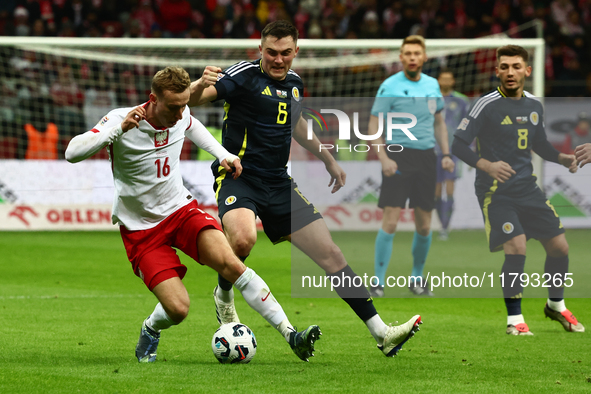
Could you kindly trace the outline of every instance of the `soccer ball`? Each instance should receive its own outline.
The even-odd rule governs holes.
[[[219,362],[224,364],[231,363],[248,363],[253,359],[256,353],[257,344],[255,336],[251,330],[244,324],[232,322],[223,325],[218,328],[214,334],[212,340],[212,349],[215,356]]]

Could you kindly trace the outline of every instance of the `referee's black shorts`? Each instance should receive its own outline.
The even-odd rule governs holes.
[[[390,207],[400,207],[405,208],[407,200],[410,200],[409,205],[412,208],[418,207],[426,211],[433,210],[435,203],[436,169],[436,156],[433,149],[422,150],[410,149],[406,148],[400,152],[393,152],[387,151],[388,157],[396,162],[398,166],[398,171],[394,176],[387,177],[382,174],[382,182],[378,204],[379,208]]]
[[[287,236],[316,220],[323,217],[314,206],[302,195],[292,178],[272,178],[260,177],[247,171],[243,171],[240,177],[235,180],[222,169],[219,173],[214,169],[214,190],[218,207],[218,214],[221,219],[227,211],[238,208],[247,208],[254,212],[261,220],[265,233],[274,244],[286,240]]]

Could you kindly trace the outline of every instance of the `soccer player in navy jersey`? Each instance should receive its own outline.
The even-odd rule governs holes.
[[[439,235],[440,240],[447,240],[448,236],[448,228],[454,208],[454,188],[457,177],[458,168],[457,163],[458,159],[454,156],[451,157],[455,165],[453,171],[450,172],[443,169],[442,164],[443,154],[439,145],[435,145],[435,150],[437,157],[436,165],[437,167],[437,173],[435,195],[435,208],[438,214],[442,228]],[[451,147],[453,140],[453,132],[457,127],[462,119],[466,116],[469,105],[469,101],[465,95],[454,90],[455,80],[453,72],[449,69],[441,69],[437,79],[443,97],[445,102],[445,107],[443,111],[443,116],[448,131],[449,151],[451,151]],[[445,191],[445,199],[443,194]]]
[[[241,177],[234,180],[216,161],[212,166],[215,178],[215,189],[219,212],[226,235],[235,253],[243,260],[247,258],[257,239],[256,216],[261,219],[266,234],[274,244],[288,239],[331,276],[352,279],[357,276],[348,265],[340,249],[335,245],[320,213],[302,194],[286,170],[292,136],[302,146],[324,162],[331,179],[332,193],[336,192],[345,185],[346,174],[326,150],[319,151],[320,142],[314,134],[312,141],[307,139],[307,125],[298,108],[292,108],[292,98],[297,102],[301,101],[304,87],[302,80],[290,67],[299,49],[297,45],[298,30],[287,21],[276,21],[263,28],[260,49],[261,58],[251,62],[240,62],[223,71],[216,67],[208,66],[200,79],[192,83],[190,105],[197,105],[220,99],[224,100],[223,146],[241,159],[243,170]],[[355,281],[343,281],[335,290],[367,326],[381,351],[387,356],[394,356],[405,342],[418,330],[422,318],[417,314],[401,326],[388,326],[381,319],[366,288],[350,285]],[[233,300],[232,284],[220,274],[214,296],[219,323],[238,321]],[[292,124],[296,125],[292,133]]]
[[[537,184],[531,161],[532,148],[543,159],[561,164],[573,173],[577,171],[577,161],[574,155],[560,153],[548,142],[545,132],[543,107],[540,101],[524,90],[525,79],[531,74],[532,69],[528,62],[528,52],[520,46],[508,45],[497,49],[497,61],[496,74],[500,81],[500,87],[486,94],[474,103],[467,117],[462,120],[455,134],[452,151],[458,158],[477,169],[475,188],[485,222],[485,227],[491,252],[503,250],[505,255],[502,271],[503,277],[503,293],[508,314],[506,333],[512,335],[533,335],[525,321],[521,311],[521,300],[523,296],[522,276],[526,257],[526,241],[530,238],[538,239],[546,250],[545,273],[537,276],[540,283],[550,276],[549,296],[543,312],[546,316],[561,323],[566,331],[583,332],[585,328],[565,306],[563,284],[567,283],[569,245],[566,240],[565,231],[556,211]],[[474,152],[468,146],[477,138],[478,153]],[[536,280],[535,274],[529,277]]]

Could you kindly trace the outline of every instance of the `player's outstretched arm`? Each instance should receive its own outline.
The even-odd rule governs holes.
[[[304,119],[301,116],[293,133],[293,137],[300,145],[313,154],[324,163],[327,170],[331,176],[331,180],[327,186],[332,187],[331,193],[337,192],[340,188],[344,186],[346,182],[346,173],[338,164],[332,155],[326,150],[320,149],[321,145],[320,141],[313,132],[311,141],[307,139],[307,125]]]
[[[221,166],[229,173],[233,173],[233,178],[236,179],[241,175],[242,169],[240,160],[237,156],[230,153],[216,140],[200,121],[193,117],[191,117],[191,125],[184,134],[200,148],[205,150],[219,160]]]
[[[388,157],[385,148],[383,149],[378,149],[377,155],[382,167],[382,171],[384,176],[388,177],[392,176],[398,172],[398,167],[396,162]],[[368,126],[368,135],[374,135],[378,132],[379,120],[376,116],[370,114],[370,118]],[[385,141],[380,135],[375,141],[375,145],[380,146],[385,146]]]
[[[585,164],[591,163],[591,143],[586,143],[581,145],[580,145],[575,148],[575,155],[580,167],[582,168]]]
[[[434,115],[434,134],[435,138],[441,149],[443,155],[449,155],[449,142],[447,126],[443,117],[441,111]],[[441,163],[443,169],[449,172],[453,172],[455,165],[451,157],[447,156],[443,156]]]
[[[74,137],[69,143],[65,153],[66,160],[72,163],[76,163],[86,159],[92,156],[108,145],[112,143],[124,133],[136,127],[139,127],[139,121],[145,119],[146,113],[143,107],[139,106],[132,109],[121,123],[104,130],[97,130],[96,128],[92,130]]]
[[[214,85],[216,84],[218,75],[222,70],[221,68],[214,66],[207,66],[199,79],[191,83],[190,88],[191,95],[188,104],[190,106],[198,106],[213,101],[217,98],[217,90]]]

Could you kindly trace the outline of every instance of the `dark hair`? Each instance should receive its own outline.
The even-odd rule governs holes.
[[[529,55],[527,51],[523,47],[515,45],[505,45],[507,46],[500,47],[496,50],[497,61],[500,61],[501,56],[508,56],[510,57],[515,56],[519,56],[523,59],[526,64],[528,63]]]
[[[288,21],[284,20],[277,20],[277,21],[270,23],[262,30],[261,34],[263,42],[268,36],[277,37],[275,38],[280,39],[289,36],[291,36],[294,42],[297,42],[298,36],[298,31],[293,24]]]

